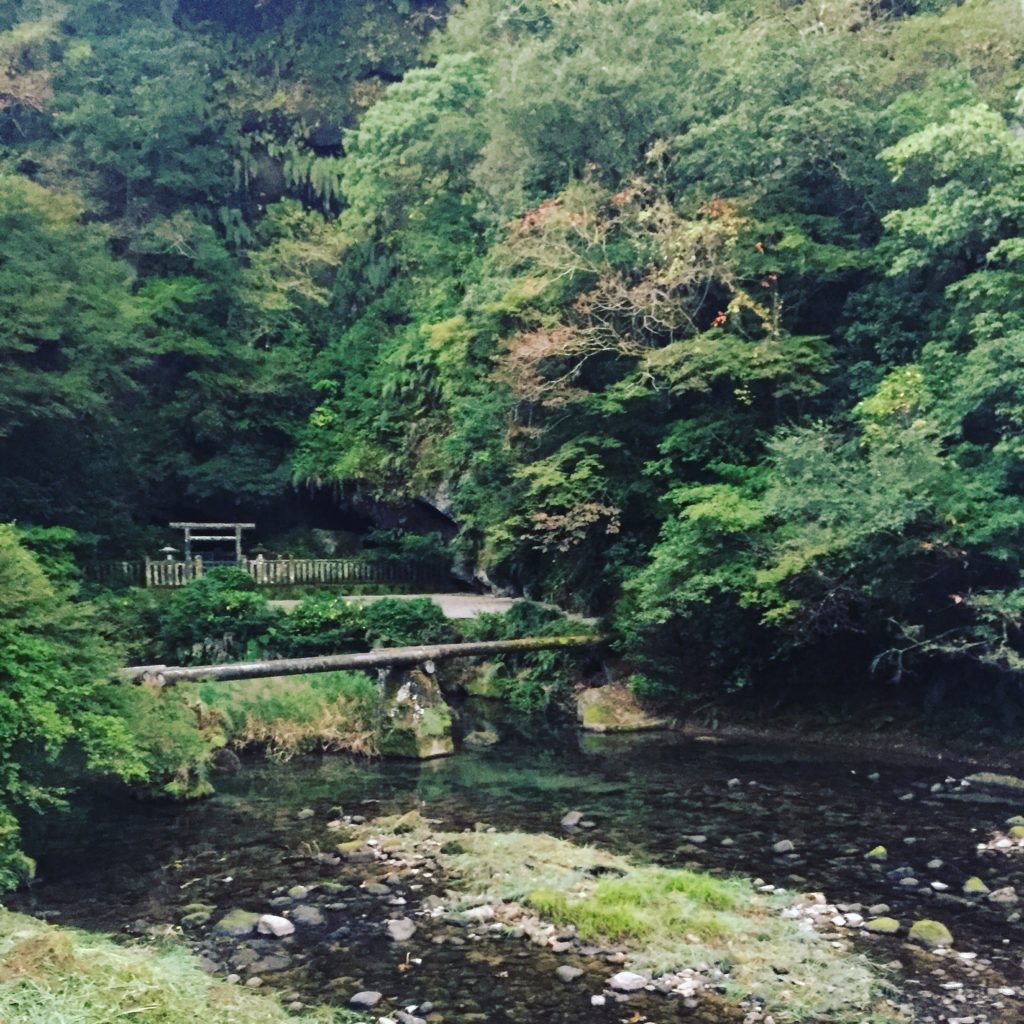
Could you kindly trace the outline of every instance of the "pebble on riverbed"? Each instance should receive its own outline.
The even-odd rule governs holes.
[[[609,985],[613,990],[621,992],[634,992],[643,989],[648,983],[648,979],[642,975],[629,971],[623,971],[614,975],[609,981]]]
[[[295,932],[295,925],[289,919],[269,914],[264,914],[258,919],[257,932],[262,935],[268,935],[280,938],[288,936]]]
[[[378,991],[368,990],[359,992],[352,996],[349,1001],[352,1006],[360,1008],[370,1008],[376,1005],[382,999],[382,993]]]
[[[408,918],[396,918],[388,921],[386,926],[388,933],[393,940],[398,942],[410,940],[417,930],[414,922]]]

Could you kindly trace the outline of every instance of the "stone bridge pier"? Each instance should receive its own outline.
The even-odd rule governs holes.
[[[378,743],[380,753],[389,756],[426,759],[450,755],[455,751],[452,729],[453,715],[439,685],[434,662],[429,660],[411,668],[391,667],[379,669],[378,678],[381,695],[382,726]]]

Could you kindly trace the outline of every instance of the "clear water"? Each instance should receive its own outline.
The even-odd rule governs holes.
[[[999,990],[1024,985],[1022,925],[1008,920],[1015,908],[958,899],[964,879],[979,874],[992,889],[1014,884],[1024,894],[1024,853],[979,855],[976,847],[1024,807],[1001,799],[964,801],[929,792],[932,785],[961,774],[955,766],[916,764],[750,745],[723,745],[652,736],[568,738],[559,748],[507,747],[424,763],[368,763],[333,757],[276,764],[250,760],[236,776],[221,776],[217,798],[191,806],[159,805],[94,797],[28,839],[40,865],[40,881],[9,903],[14,909],[49,914],[62,923],[115,932],[178,923],[183,905],[196,902],[264,911],[279,888],[338,876],[338,869],[315,865],[308,852],[333,844],[325,825],[333,807],[368,817],[416,808],[449,831],[484,823],[505,830],[557,832],[566,810],[582,810],[597,826],[578,838],[641,859],[755,876],[794,890],[821,890],[836,903],[887,904],[902,922],[933,916],[952,928],[958,950],[978,953],[974,962],[919,953],[897,939],[861,937],[856,944],[893,969],[900,999],[914,1006],[921,1020],[975,1016],[975,1024],[1024,1022],[1024,1002]],[[425,922],[411,942],[398,947],[383,936],[383,922],[396,908],[356,888],[342,898],[320,929],[303,929],[287,943],[294,969],[263,975],[266,983],[308,1001],[346,1002],[355,991],[378,988],[386,997],[378,1012],[431,1001],[447,1023],[535,1021],[617,1023],[637,1012],[650,1021],[718,1021],[722,1013],[651,995],[634,998],[628,1006],[590,1007],[590,996],[615,969],[597,958],[568,958],[520,941],[489,939],[437,946],[432,939],[459,929]],[[901,887],[864,860],[864,853],[879,843],[890,850],[885,870],[910,866],[923,885],[914,891]],[[200,930],[185,933],[195,947],[223,964],[227,947]],[[562,962],[583,967],[585,976],[566,986],[553,973]],[[799,856],[788,861],[773,855],[772,844],[791,839]],[[359,884],[373,869],[348,865],[339,881]],[[411,913],[430,887],[412,892],[397,883]],[[938,896],[927,887],[933,879],[949,884],[949,894]],[[260,955],[283,947],[267,939]],[[302,807],[315,810],[313,818],[298,819]],[[941,869],[925,869],[934,857],[944,861]]]

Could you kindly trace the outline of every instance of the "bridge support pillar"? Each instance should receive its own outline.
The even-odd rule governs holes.
[[[383,720],[378,743],[380,754],[387,756],[426,759],[454,754],[454,743],[452,735],[452,714],[438,683],[432,661],[411,669],[391,668],[378,670],[382,695]]]

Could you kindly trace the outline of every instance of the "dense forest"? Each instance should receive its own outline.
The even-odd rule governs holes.
[[[482,578],[608,618],[642,686],[727,688],[801,672],[819,688],[860,681],[979,679],[984,692],[1010,693],[1024,663],[1022,390],[1024,247],[1024,18],[1015,0],[685,0],[473,0],[461,7],[410,0],[167,0],[114,5],[86,0],[0,2],[0,352],[0,511],[29,535],[55,526],[78,553],[143,545],[147,527],[199,508],[253,517],[309,493],[430,502],[458,525],[454,549]]]

